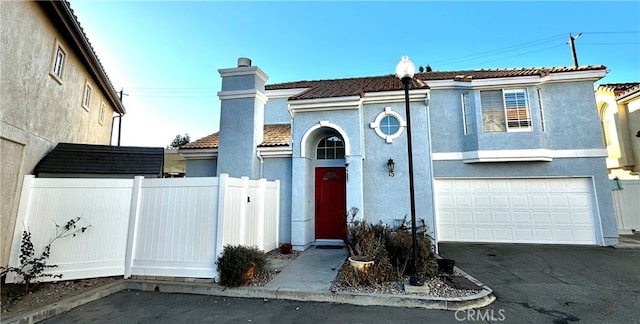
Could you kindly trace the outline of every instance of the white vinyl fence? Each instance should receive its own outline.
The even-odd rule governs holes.
[[[617,180],[621,189],[612,191],[617,224],[620,234],[628,234],[632,233],[632,230],[640,230],[640,180]]]
[[[219,177],[212,178],[124,179],[60,179],[25,177],[10,258],[10,266],[18,266],[23,231],[28,230],[32,235],[32,239],[37,255],[61,229],[55,225],[64,226],[71,218],[80,217],[77,227],[90,226],[84,233],[61,238],[53,243],[49,263],[59,266],[46,272],[63,275],[63,280],[122,275],[128,277],[135,275],[207,278],[217,278],[216,260],[226,244],[256,246],[265,252],[277,248],[279,240],[279,181],[236,179],[223,174]],[[7,282],[14,282],[16,278],[11,272],[7,277]]]

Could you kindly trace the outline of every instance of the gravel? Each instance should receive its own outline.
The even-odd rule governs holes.
[[[404,286],[405,282],[408,282],[408,277],[396,282],[390,282],[374,287],[354,287],[348,286],[336,279],[332,284],[330,290],[333,292],[348,292],[357,293],[380,294],[403,295],[438,297],[445,298],[470,296],[478,293],[482,290],[469,290],[457,289],[446,284],[442,277],[435,277],[424,281],[424,293],[409,293],[405,291]],[[247,284],[250,286],[264,286],[280,272],[269,268],[268,270],[256,274],[254,278]],[[274,250],[267,253],[268,258],[293,260],[299,256],[301,252],[294,251],[290,254],[281,254],[278,250]],[[452,276],[460,276],[460,273],[455,272]],[[342,267],[350,266],[347,261]]]

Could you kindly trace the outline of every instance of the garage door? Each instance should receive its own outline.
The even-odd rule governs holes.
[[[554,178],[545,179],[436,179],[436,209],[437,237],[439,241],[478,242],[549,243],[554,244],[596,244],[592,187],[590,178]]]

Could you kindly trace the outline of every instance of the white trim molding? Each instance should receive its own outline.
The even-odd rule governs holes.
[[[316,130],[323,127],[331,128],[337,131],[341,136],[344,142],[345,146],[345,158],[350,156],[350,142],[349,138],[344,130],[339,126],[328,121],[320,121],[319,123],[314,125],[307,130],[303,136],[300,143],[301,146],[300,157],[306,158],[306,147],[309,136]]]
[[[460,160],[464,163],[495,162],[526,161],[540,161],[547,162],[551,161],[555,158],[590,158],[599,157],[603,158],[607,156],[607,149],[587,149],[565,150],[533,149],[523,149],[521,150],[487,150],[460,152],[447,152],[433,153],[431,158],[435,161]]]
[[[220,100],[238,99],[255,98],[259,100],[264,104],[268,101],[268,97],[260,91],[255,89],[250,89],[248,90],[222,91],[218,92],[218,96]]]
[[[205,159],[216,158],[218,155],[218,150],[217,148],[215,149],[191,149],[179,150],[178,153],[186,160],[192,160]]]
[[[286,89],[270,90],[266,90],[265,93],[268,97],[272,99],[283,98],[288,98],[299,95],[300,94],[310,89],[308,88],[298,88],[294,89]]]
[[[218,71],[221,77],[237,76],[252,75],[256,75],[261,79],[266,82],[268,80],[268,76],[257,66],[252,66],[248,67],[239,67],[233,68],[219,69]]]
[[[405,102],[405,94],[403,90],[399,90],[397,91],[391,91],[371,92],[365,93],[362,99],[363,103],[378,103],[385,102],[383,103],[401,102]],[[427,96],[430,91],[429,89],[415,89],[409,91],[409,101],[424,101],[425,96]]]
[[[278,158],[280,157],[291,158],[292,154],[292,148],[288,146],[279,146],[277,147],[258,147],[256,151],[260,154],[259,155],[265,158]]]
[[[400,136],[406,127],[406,121],[397,113],[392,110],[391,107],[385,107],[383,112],[379,113],[374,121],[370,123],[370,128],[373,128],[378,136],[385,139],[386,143],[392,143],[394,139]],[[388,117],[386,116],[391,116],[397,119],[399,123],[399,128],[395,133],[391,134],[387,134],[382,131],[380,127],[380,123],[384,117]]]
[[[288,103],[291,111],[294,114],[298,112],[310,112],[334,110],[357,110],[361,105],[361,100],[360,96],[348,96],[350,97],[327,98],[315,99],[297,100],[289,101]]]

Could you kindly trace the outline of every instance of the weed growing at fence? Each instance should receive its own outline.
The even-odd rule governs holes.
[[[25,290],[28,290],[31,283],[37,279],[46,277],[61,278],[63,274],[58,274],[44,273],[47,269],[59,267],[56,265],[47,264],[50,256],[52,244],[59,239],[70,236],[74,237],[79,233],[83,233],[92,225],[83,226],[78,228],[79,216],[68,221],[65,225],[61,226],[54,222],[56,229],[56,235],[43,249],[40,255],[36,257],[35,249],[31,239],[31,232],[25,229],[22,234],[22,237],[20,249],[21,253],[19,257],[20,265],[15,267],[1,267],[0,277],[4,277],[8,272],[13,272],[20,277],[25,285]]]

